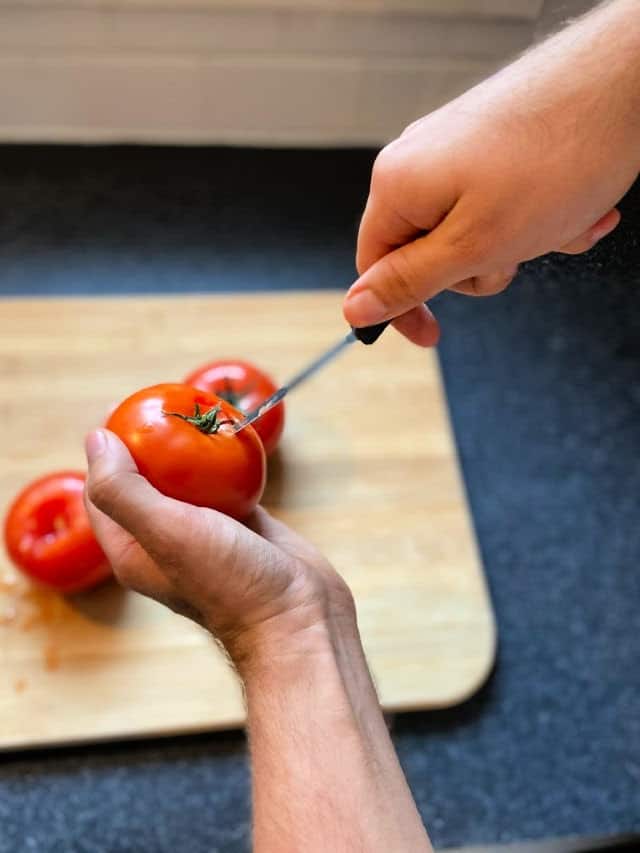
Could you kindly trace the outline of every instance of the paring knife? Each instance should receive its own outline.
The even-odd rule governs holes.
[[[359,341],[367,345],[373,344],[380,336],[391,321],[390,320],[375,325],[361,328],[353,328],[344,338],[324,352],[294,376],[265,401],[249,413],[240,421],[234,425],[233,430],[236,433],[251,424],[280,402],[293,389],[305,381],[330,362],[354,342]]]

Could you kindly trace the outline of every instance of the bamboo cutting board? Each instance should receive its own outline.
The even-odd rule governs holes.
[[[495,642],[494,622],[462,485],[435,353],[415,349],[390,330],[371,348],[357,345],[289,398],[284,439],[271,468],[264,505],[319,546],[345,576],[356,597],[363,640],[385,710],[443,707],[461,702],[480,686],[492,666]],[[0,303],[0,511],[3,515],[14,493],[34,477],[59,468],[83,467],[82,440],[86,431],[102,421],[109,407],[137,389],[161,381],[176,381],[207,359],[237,355],[256,362],[282,380],[337,338],[343,329],[339,293],[290,294],[211,297],[7,300]],[[69,600],[18,583],[3,553],[0,571],[0,747],[9,748],[236,727],[244,722],[240,687],[206,632],[154,603],[112,585]]]

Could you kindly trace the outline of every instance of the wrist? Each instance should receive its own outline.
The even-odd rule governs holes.
[[[359,651],[362,656],[355,607],[351,593],[342,581],[324,587],[321,593],[299,597],[289,608],[242,628],[221,633],[214,628],[212,632],[221,640],[240,677],[245,683],[275,677],[286,679],[290,673],[294,676],[311,661],[339,661],[343,655],[351,656]]]
[[[288,636],[284,643],[280,637],[274,645],[265,642],[241,673],[247,706],[249,729],[255,734],[287,719],[289,728],[315,729],[319,732],[329,727],[334,731],[365,744],[373,756],[378,750],[377,742],[383,733],[384,723],[361,645],[358,637],[339,637],[337,646],[330,625],[326,623],[305,635]]]
[[[336,657],[328,621],[322,619],[301,627],[284,616],[257,627],[246,633],[228,649],[233,663],[247,691],[266,684],[284,686],[290,681],[295,681],[304,672],[315,666],[335,666]]]
[[[275,715],[289,716],[291,708],[306,709],[304,716],[318,723],[327,716],[369,742],[372,754],[377,752],[376,741],[388,736],[376,692],[362,646],[353,609],[338,614],[334,611],[329,619],[316,623],[303,632],[292,632],[280,625],[264,635],[240,666],[236,665],[244,686],[250,725],[256,726],[254,721]]]
[[[355,608],[330,607],[329,602],[323,598],[305,603],[299,603],[290,609],[238,629],[231,629],[224,632],[212,631],[222,642],[242,681],[246,683],[276,677],[284,679],[294,676],[312,660],[328,661],[336,659],[336,644],[342,644],[341,633],[357,637]]]

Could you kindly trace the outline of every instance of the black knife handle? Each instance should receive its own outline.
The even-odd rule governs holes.
[[[381,323],[365,327],[355,328],[352,327],[354,333],[357,339],[366,345],[374,344],[392,321],[388,320]]]

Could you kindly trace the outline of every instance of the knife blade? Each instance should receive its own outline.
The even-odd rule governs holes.
[[[270,397],[250,412],[233,426],[233,432],[237,433],[254,422],[279,403],[292,390],[304,382],[332,361],[353,343],[359,341],[367,345],[374,343],[391,321],[387,321],[372,326],[355,329],[353,327],[349,333],[314,359],[281,387]]]

